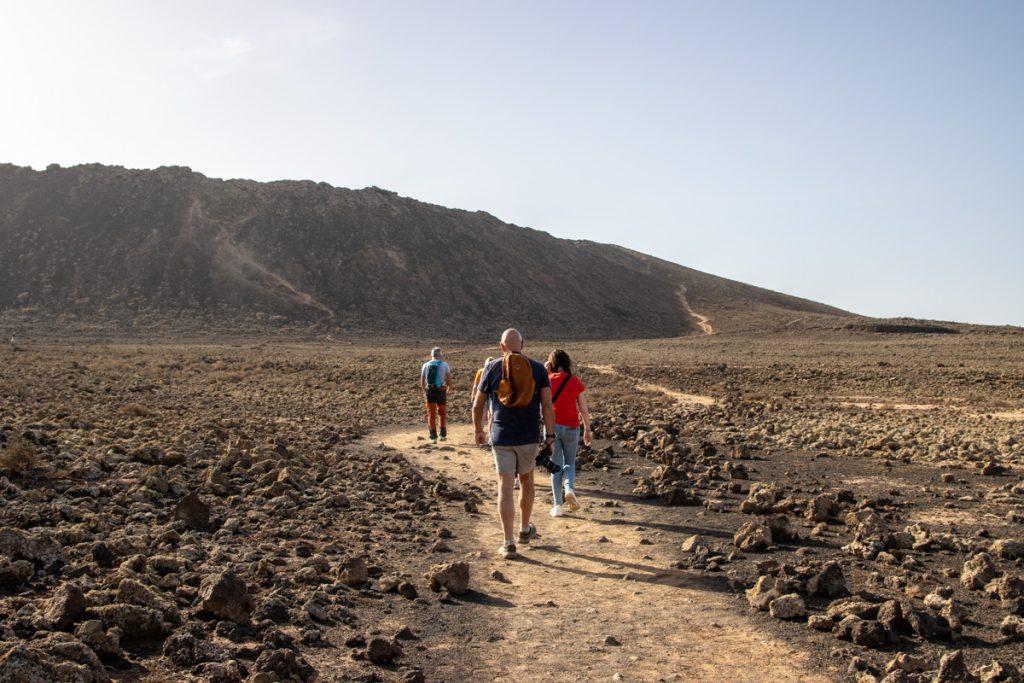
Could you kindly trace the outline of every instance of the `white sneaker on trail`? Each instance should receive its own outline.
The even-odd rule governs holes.
[[[503,544],[499,550],[499,556],[504,559],[514,559],[517,557],[516,546],[513,544]]]
[[[550,515],[553,517],[561,517],[564,513],[562,505],[556,505],[551,508]]]
[[[565,493],[565,501],[571,512],[572,511],[576,511],[580,509],[580,505],[577,497],[573,489],[567,489]]]

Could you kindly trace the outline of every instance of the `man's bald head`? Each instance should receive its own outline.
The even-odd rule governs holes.
[[[501,339],[500,345],[503,351],[508,352],[521,352],[523,345],[523,341],[522,336],[519,331],[513,328],[509,328],[503,332]]]

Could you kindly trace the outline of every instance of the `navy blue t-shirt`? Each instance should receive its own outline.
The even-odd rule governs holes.
[[[539,362],[529,359],[536,386],[536,390],[533,399],[529,405],[523,408],[508,408],[499,401],[497,394],[502,372],[502,358],[497,358],[486,366],[480,381],[479,390],[488,396],[492,412],[491,443],[500,446],[513,446],[540,443],[541,436],[540,390],[550,385],[546,368]]]

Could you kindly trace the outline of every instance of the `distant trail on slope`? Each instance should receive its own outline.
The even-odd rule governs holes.
[[[694,318],[704,334],[709,335],[714,333],[713,328],[709,321],[709,318],[694,311],[690,304],[686,295],[687,289],[684,285],[680,285],[678,295],[683,307],[687,314]]]
[[[279,273],[275,272],[256,260],[248,248],[236,242],[228,227],[236,227],[245,223],[258,215],[255,210],[249,214],[233,221],[227,221],[206,216],[199,198],[195,198],[188,210],[186,218],[186,237],[194,243],[195,224],[197,220],[217,225],[217,232],[214,236],[214,241],[217,246],[216,257],[221,266],[243,278],[245,268],[253,270],[278,289],[286,297],[302,305],[314,308],[325,314],[328,320],[336,317],[332,309],[307,292],[303,291]]]

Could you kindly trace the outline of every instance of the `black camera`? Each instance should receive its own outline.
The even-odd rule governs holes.
[[[551,460],[552,450],[552,446],[550,442],[545,442],[541,447],[535,461],[537,466],[542,467],[549,473],[554,474],[561,471],[562,467]]]

